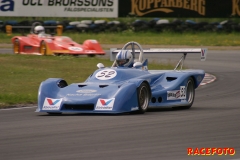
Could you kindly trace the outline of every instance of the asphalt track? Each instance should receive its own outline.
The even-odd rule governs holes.
[[[196,89],[196,94],[195,101],[191,109],[187,110],[157,109],[152,109],[142,115],[84,115],[80,114],[74,115],[50,116],[43,113],[34,113],[36,107],[30,108],[0,110],[0,159],[7,160],[41,160],[45,159],[54,160],[79,159],[118,160],[176,160],[198,159],[221,160],[240,160],[240,85],[239,81],[240,77],[240,55],[239,50],[225,50],[221,51],[213,50],[209,50],[206,62],[200,62],[199,55],[187,56],[186,65],[191,68],[203,69],[208,73],[217,77],[216,81],[202,86]],[[187,154],[187,148],[235,148],[235,156],[225,155],[220,156],[215,154],[210,156],[198,155],[192,156]],[[168,56],[162,56],[160,60],[158,55],[148,55],[151,61],[157,62],[162,61],[177,61],[179,57],[174,55]]]

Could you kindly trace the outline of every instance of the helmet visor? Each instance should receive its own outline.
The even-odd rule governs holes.
[[[118,67],[119,66],[124,66],[127,62],[128,64],[129,59],[119,59],[121,60],[117,60]]]
[[[39,30],[38,33],[44,33],[44,30]]]

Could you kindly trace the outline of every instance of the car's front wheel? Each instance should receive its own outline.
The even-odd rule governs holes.
[[[45,42],[43,40],[40,44],[39,51],[40,54],[45,55],[47,54],[47,46]]]
[[[138,87],[137,91],[138,99],[138,107],[139,105],[138,109],[139,107],[138,113],[141,113],[142,114],[146,112],[148,108],[149,102],[149,101],[151,97],[150,94],[151,96],[149,85],[145,82],[144,82]]]
[[[13,48],[14,54],[19,54],[20,52],[20,43],[19,39],[15,39],[13,44]]]

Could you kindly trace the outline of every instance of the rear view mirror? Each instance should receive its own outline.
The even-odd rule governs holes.
[[[104,65],[102,63],[98,63],[97,66],[99,69],[104,68]]]
[[[140,62],[135,62],[133,65],[134,68],[137,68],[142,67],[143,64]]]

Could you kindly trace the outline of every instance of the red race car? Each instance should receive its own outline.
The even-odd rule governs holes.
[[[11,40],[13,44],[13,50],[15,54],[26,54],[47,55],[61,55],[65,54],[72,55],[86,55],[91,56],[100,55],[104,55],[105,53],[101,47],[97,40],[85,40],[83,44],[81,45],[75,42],[70,38],[66,36],[54,36],[47,34],[45,34],[45,30],[43,26],[35,26],[33,25],[31,29],[31,33],[26,36],[16,36],[11,39]]]

